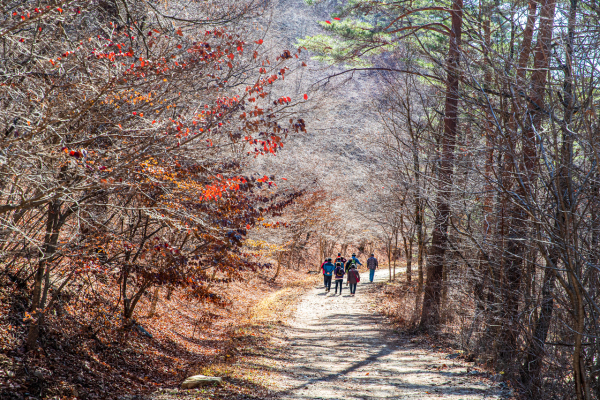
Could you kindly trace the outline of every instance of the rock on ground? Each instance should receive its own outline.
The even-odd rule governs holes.
[[[207,385],[218,384],[222,382],[222,377],[213,377],[201,375],[196,375],[187,378],[181,385],[181,389],[191,389]]]

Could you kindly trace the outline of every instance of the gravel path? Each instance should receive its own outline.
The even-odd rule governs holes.
[[[282,390],[279,395],[280,399],[446,399],[498,399],[499,390],[467,370],[468,363],[446,358],[448,354],[435,352],[394,334],[381,316],[372,311],[373,298],[370,293],[376,286],[368,283],[368,273],[362,273],[356,296],[352,298],[346,285],[342,296],[327,293],[321,288],[315,288],[303,297],[285,334],[287,352],[277,360],[277,369],[283,373]],[[388,270],[377,271],[376,281],[386,281]]]

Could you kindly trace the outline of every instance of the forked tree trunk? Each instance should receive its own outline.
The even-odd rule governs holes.
[[[537,162],[536,135],[541,125],[543,114],[545,93],[549,64],[555,8],[555,0],[542,0],[541,5],[538,38],[534,56],[534,66],[531,78],[531,87],[521,140],[523,157],[519,165],[519,178],[516,177],[516,191],[521,199],[528,198],[535,186],[535,174]],[[523,262],[526,255],[526,249],[524,243],[528,234],[526,223],[528,217],[521,205],[513,204],[509,211],[509,228],[508,237],[504,260],[503,319],[499,336],[499,368],[503,369],[512,366],[517,349],[518,327],[517,323]],[[512,160],[514,166],[518,161]]]

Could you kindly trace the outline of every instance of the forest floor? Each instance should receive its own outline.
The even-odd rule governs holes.
[[[316,399],[493,399],[509,398],[509,392],[504,384],[495,380],[493,375],[464,360],[459,351],[447,346],[441,346],[425,335],[403,333],[377,311],[377,302],[388,277],[387,269],[377,271],[375,284],[368,283],[368,273],[364,272],[355,297],[351,297],[347,285],[342,296],[325,292],[320,282],[308,290],[289,292],[273,297],[270,304],[263,304],[263,308],[285,310],[285,315],[277,313],[275,325],[264,324],[262,333],[268,336],[259,346],[249,347],[241,351],[242,356],[230,367],[230,371],[254,371],[251,380],[245,372],[245,382],[253,381],[253,388],[243,395],[238,391],[236,398],[301,400]],[[158,392],[154,399],[187,398],[191,399],[222,398],[224,387],[188,391]],[[237,380],[224,372],[226,386]]]

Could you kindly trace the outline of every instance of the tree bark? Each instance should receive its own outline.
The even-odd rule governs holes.
[[[523,124],[524,128],[521,139],[523,156],[515,175],[518,198],[525,199],[529,197],[535,184],[535,174],[537,162],[536,135],[541,125],[543,114],[546,84],[548,72],[555,8],[555,0],[543,0],[541,3],[539,28],[536,48],[534,54],[534,66],[531,78],[531,86],[526,116]],[[499,367],[504,369],[512,365],[516,353],[518,330],[517,318],[519,306],[519,292],[522,274],[522,266],[526,253],[524,242],[527,238],[528,232],[526,226],[527,217],[522,205],[517,203],[523,200],[516,200],[509,210],[509,229],[506,250],[504,254],[504,269],[505,277],[503,287],[503,318],[499,339]],[[517,166],[517,160],[512,160],[513,168]]]
[[[159,288],[157,285],[154,290],[151,303],[150,310],[148,316],[150,318],[154,317],[156,313],[157,304],[159,299]]]
[[[27,350],[32,350],[36,348],[44,313],[45,299],[49,284],[49,277],[48,262],[56,252],[56,248],[60,226],[60,209],[61,203],[57,200],[52,200],[48,205],[46,229],[44,243],[41,258],[38,264],[35,276],[30,313],[33,319],[29,327],[26,343]],[[47,282],[44,289],[44,279]]]
[[[542,361],[545,349],[545,344],[550,324],[553,311],[554,303],[553,293],[555,285],[556,275],[556,267],[558,260],[557,254],[553,251],[549,255],[550,262],[547,263],[543,280],[541,310],[539,315],[534,325],[534,334],[528,350],[526,352],[526,360],[522,370],[521,377],[527,394],[532,400],[540,397],[539,389],[541,385],[540,376]]]
[[[459,74],[461,35],[462,28],[463,0],[454,0],[451,13],[452,17],[451,30],[449,41],[449,50],[447,62],[448,73],[447,80],[444,125],[444,135],[442,141],[442,150],[436,199],[436,212],[433,230],[432,241],[427,266],[427,279],[425,285],[421,317],[421,327],[426,329],[438,327],[440,320],[441,293],[445,253],[448,245],[448,226],[450,214],[450,201],[454,162],[454,154],[458,123],[459,81]]]

